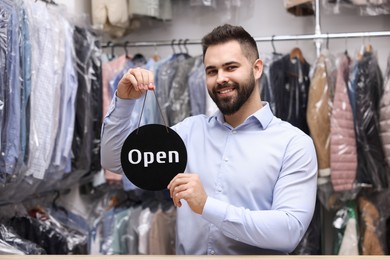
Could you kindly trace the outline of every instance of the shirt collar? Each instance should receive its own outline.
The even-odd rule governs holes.
[[[248,124],[249,122],[253,122],[253,120],[257,121],[262,129],[266,129],[271,122],[273,118],[273,114],[270,108],[270,106],[268,102],[262,101],[263,107],[251,115],[246,119],[242,125]],[[223,125],[226,124],[223,114],[218,110],[209,118],[209,122],[214,119],[218,122]]]

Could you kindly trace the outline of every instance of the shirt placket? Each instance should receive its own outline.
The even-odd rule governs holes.
[[[225,188],[223,182],[224,184],[224,173],[229,170],[229,165],[230,161],[229,154],[229,149],[233,136],[238,132],[234,129],[228,129],[226,135],[226,141],[224,151],[221,157],[221,166],[216,178],[214,188],[214,196],[216,199],[227,200],[224,192]],[[219,253],[214,249],[214,240],[215,238],[213,234],[220,232],[216,226],[212,224],[209,225],[210,231],[208,241],[208,255],[214,255]]]

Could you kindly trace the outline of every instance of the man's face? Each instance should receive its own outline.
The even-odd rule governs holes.
[[[251,95],[255,87],[255,79],[252,66],[242,52],[239,43],[235,41],[231,41],[226,43],[208,47],[205,56],[204,61],[206,72],[206,82],[209,94],[222,113],[226,115],[231,115],[238,111]]]

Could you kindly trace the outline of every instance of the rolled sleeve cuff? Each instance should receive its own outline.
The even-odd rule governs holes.
[[[221,227],[222,223],[224,220],[226,216],[227,210],[229,205],[225,202],[218,200],[214,198],[208,197],[205,205],[203,210],[202,217],[206,220],[218,227]]]

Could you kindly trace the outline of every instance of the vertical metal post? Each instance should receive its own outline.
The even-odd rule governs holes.
[[[321,52],[321,48],[322,42],[321,33],[320,8],[320,0],[315,0],[315,35],[317,36],[315,40],[316,52],[317,57],[319,57]]]

